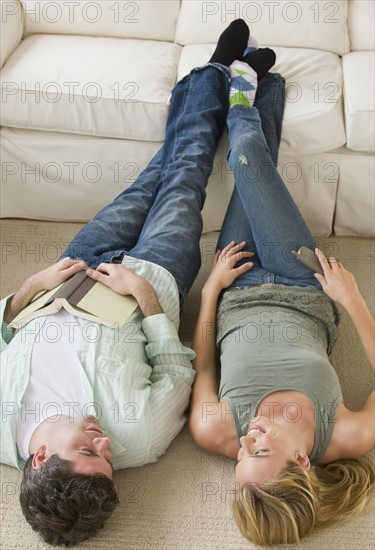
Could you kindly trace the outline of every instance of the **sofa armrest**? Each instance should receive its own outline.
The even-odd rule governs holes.
[[[1,7],[0,32],[1,37],[0,56],[0,67],[2,67],[8,58],[20,43],[23,35],[24,25],[22,14],[22,6],[20,0],[1,0]]]

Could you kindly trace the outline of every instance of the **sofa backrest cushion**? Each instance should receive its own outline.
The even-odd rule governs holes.
[[[23,33],[23,27],[21,10],[21,6],[19,0],[8,0],[0,2],[0,67],[2,67],[7,59],[21,41]]]
[[[174,41],[178,14],[180,5],[179,0],[141,0],[131,1],[117,0],[113,2],[108,0],[55,0],[51,1],[39,0],[21,0],[23,5],[25,26],[24,37],[33,34],[41,33],[56,34],[70,34],[109,37],[145,39],[167,41]]]
[[[182,0],[181,8],[177,26],[176,41],[183,45],[216,43],[221,32],[233,19],[242,18],[248,23],[251,32],[261,45],[310,48],[328,51],[341,55],[349,52],[349,37],[347,24],[348,0],[314,0],[302,0],[296,1],[284,0],[218,1]]]
[[[372,0],[351,0],[349,3],[349,9],[348,20],[351,48],[352,51],[365,50],[375,50],[375,2]]]

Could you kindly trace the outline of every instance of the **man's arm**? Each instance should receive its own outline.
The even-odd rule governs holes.
[[[110,264],[104,263],[99,265],[96,270],[91,269],[87,269],[86,274],[91,278],[103,284],[119,294],[124,295],[131,295],[136,299],[145,318],[151,316],[163,313],[155,291],[151,284],[146,280],[121,264]]]
[[[70,278],[76,273],[83,270],[86,266],[84,262],[79,260],[75,260],[65,259],[33,275],[24,281],[11,300],[8,301],[4,311],[3,321],[8,324],[19,314],[22,309],[28,305],[36,294],[41,291],[53,289]]]
[[[29,304],[32,299],[39,291],[36,287],[33,277],[30,277],[23,282],[20,287],[11,299],[8,301],[4,311],[4,315],[3,319],[5,323],[9,324],[20,312],[21,310]]]

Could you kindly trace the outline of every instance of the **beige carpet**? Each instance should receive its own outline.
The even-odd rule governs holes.
[[[230,505],[233,487],[233,462],[227,459],[206,454],[195,447],[185,427],[159,462],[145,467],[116,472],[114,478],[122,502],[99,537],[78,548],[144,550],[242,550],[255,548],[240,536],[232,519]],[[57,259],[62,250],[79,228],[80,224],[64,224],[15,220],[2,220],[1,225],[2,255],[1,298],[16,288],[23,279]],[[333,353],[332,360],[342,383],[346,405],[354,409],[359,407],[373,387],[373,376],[349,319],[345,315],[341,327],[341,337]],[[18,501],[20,473],[15,469],[1,466],[1,526],[0,537],[2,549],[37,549],[48,548],[23,520]],[[309,536],[298,546],[303,550],[371,550],[375,547],[374,526],[374,507],[342,526]],[[374,313],[374,241],[369,239],[320,239],[319,243],[323,250],[332,252],[353,272],[370,308]],[[181,328],[181,338],[190,341],[199,301],[199,289],[208,270],[217,234],[208,234],[202,240],[203,263],[201,272],[185,305]]]

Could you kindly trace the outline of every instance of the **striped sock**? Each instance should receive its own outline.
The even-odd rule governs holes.
[[[236,60],[230,65],[231,77],[229,102],[229,106],[232,107],[236,105],[241,105],[249,107],[253,106],[255,98],[258,82],[257,74],[254,69],[244,62]]]
[[[247,54],[256,50],[257,48],[258,50],[258,43],[256,39],[254,37],[250,36],[247,47],[243,54],[243,57],[247,55]]]

